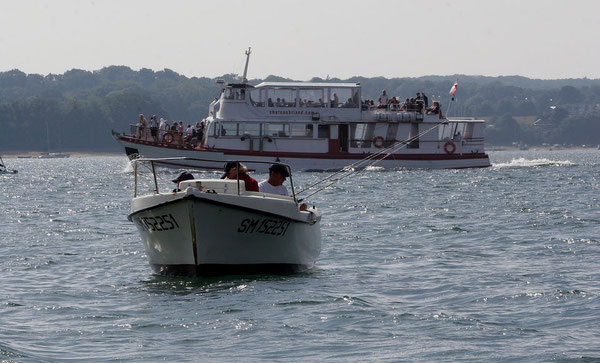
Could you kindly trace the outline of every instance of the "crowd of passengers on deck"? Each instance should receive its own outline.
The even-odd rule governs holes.
[[[304,98],[299,101],[299,107],[315,107],[344,108],[357,108],[359,104],[358,95],[357,92],[353,98],[348,98],[345,102],[340,102],[338,95],[334,92],[329,103],[323,101],[322,97],[315,101]],[[296,107],[296,101],[289,102],[284,99],[286,98],[281,98],[277,97],[275,101],[271,98],[268,98],[267,103],[268,107]]]
[[[417,92],[415,98],[407,98],[401,102],[399,97],[394,96],[390,98],[387,94],[386,90],[383,90],[379,96],[377,106],[374,100],[365,100],[362,105],[363,110],[378,109],[384,109],[394,111],[400,111],[415,112],[429,114],[441,114],[441,106],[438,101],[434,101],[432,105],[429,107],[428,98],[425,93]]]
[[[441,114],[441,105],[437,100],[430,106],[428,102],[428,98],[425,93],[418,92],[414,98],[406,98],[403,102],[398,96],[388,97],[386,90],[383,90],[378,99],[377,105],[371,98],[360,102],[357,92],[353,97],[347,98],[344,102],[340,101],[337,94],[333,93],[329,102],[324,101],[321,97],[315,101],[304,98],[299,100],[297,105],[295,100],[288,101],[284,98],[276,98],[275,100],[268,98],[266,103],[268,107],[307,107],[348,108],[357,108],[359,104],[362,110],[384,109],[394,111],[398,111],[415,112],[429,114]],[[256,106],[264,106],[264,103],[256,102],[252,102]]]
[[[135,137],[142,140],[151,141],[157,143],[163,143],[190,146],[196,146],[201,143],[205,133],[205,126],[204,122],[196,122],[195,126],[189,123],[185,128],[183,121],[172,121],[162,118],[158,121],[156,115],[151,116],[149,122],[142,113],[140,114],[138,123],[136,124]]]

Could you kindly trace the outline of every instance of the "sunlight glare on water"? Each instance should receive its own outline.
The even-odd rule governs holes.
[[[0,360],[28,361],[77,360],[266,360],[392,360],[452,361],[600,359],[600,237],[599,150],[492,151],[492,168],[457,170],[367,170],[330,187],[309,199],[322,211],[323,250],[314,271],[295,275],[231,276],[193,279],[154,276],[134,225],[127,220],[133,189],[133,172],[125,156],[60,159],[5,159],[20,174],[0,177],[2,210],[0,336]],[[298,190],[327,174],[297,172],[293,178]],[[161,188],[173,188],[170,180],[181,171],[160,169]],[[219,177],[217,172],[195,173],[202,177]],[[259,181],[267,174],[252,174]]]

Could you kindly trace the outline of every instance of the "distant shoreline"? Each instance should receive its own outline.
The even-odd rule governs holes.
[[[72,158],[97,157],[100,156],[121,156],[126,157],[125,152],[107,152],[81,151],[69,151],[67,152],[60,152],[63,153],[70,154],[71,159]],[[36,158],[44,153],[37,151],[19,151],[21,152],[13,151],[8,151],[6,152],[0,152],[0,155],[4,158],[16,158],[20,157],[31,158]]]
[[[588,146],[584,147],[580,146],[567,147],[563,146],[531,146],[527,149],[523,150],[516,146],[487,146],[485,149],[486,152],[507,151],[541,151],[564,150],[581,150],[598,149],[600,146]],[[113,157],[120,156],[127,157],[123,152],[108,152],[100,151],[96,152],[92,151],[73,151],[71,152],[63,152],[70,154],[70,158],[78,158],[93,157],[108,156]],[[5,152],[0,152],[1,157],[9,159],[23,157],[36,158],[44,153],[37,151],[30,151],[28,152],[24,151],[20,152],[10,151]]]

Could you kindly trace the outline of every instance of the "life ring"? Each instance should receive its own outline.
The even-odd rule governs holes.
[[[384,145],[384,138],[380,136],[378,136],[373,139],[373,146],[377,148],[382,148]]]
[[[171,133],[167,133],[163,138],[163,142],[168,143],[166,144],[170,144],[172,143],[174,138],[172,134]]]
[[[444,146],[444,149],[447,154],[452,154],[456,151],[456,147],[454,143],[451,141],[447,141]]]

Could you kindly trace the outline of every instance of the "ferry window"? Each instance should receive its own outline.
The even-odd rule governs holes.
[[[444,124],[439,127],[439,131],[438,136],[440,140],[449,140],[453,137],[454,131],[454,124]]]
[[[299,91],[300,107],[323,107],[327,104],[323,100],[326,98],[324,94],[324,89],[320,88],[321,89],[300,89]]]
[[[285,124],[266,124],[266,128],[267,128],[266,134],[270,136],[281,137],[288,137],[290,133],[289,130],[289,125]]]
[[[235,94],[234,89],[230,88],[228,88],[224,90],[224,99],[235,99]]]
[[[318,138],[329,138],[329,126],[327,125],[318,125]]]
[[[291,136],[293,137],[297,137],[312,138],[313,134],[313,125],[311,124],[292,124],[291,127]]]
[[[375,129],[375,124],[369,123],[371,124],[350,124],[350,137],[351,147],[355,147],[370,148],[374,137]]]
[[[330,91],[330,107],[335,108],[358,108],[360,104],[360,98],[359,94],[358,89],[348,88],[332,88]]]
[[[262,99],[262,94],[259,89],[252,89],[250,92],[250,100],[252,104],[256,107],[264,107],[265,103]]]
[[[294,89],[274,88],[276,89],[270,89],[268,96],[270,101],[269,103],[270,105],[272,101],[273,107],[295,107],[296,103],[296,90]]]
[[[238,123],[221,123],[220,126],[220,136],[237,136]]]
[[[241,136],[245,134],[248,134],[254,136],[260,136],[260,124],[258,123],[240,123],[239,126],[239,135]]]

